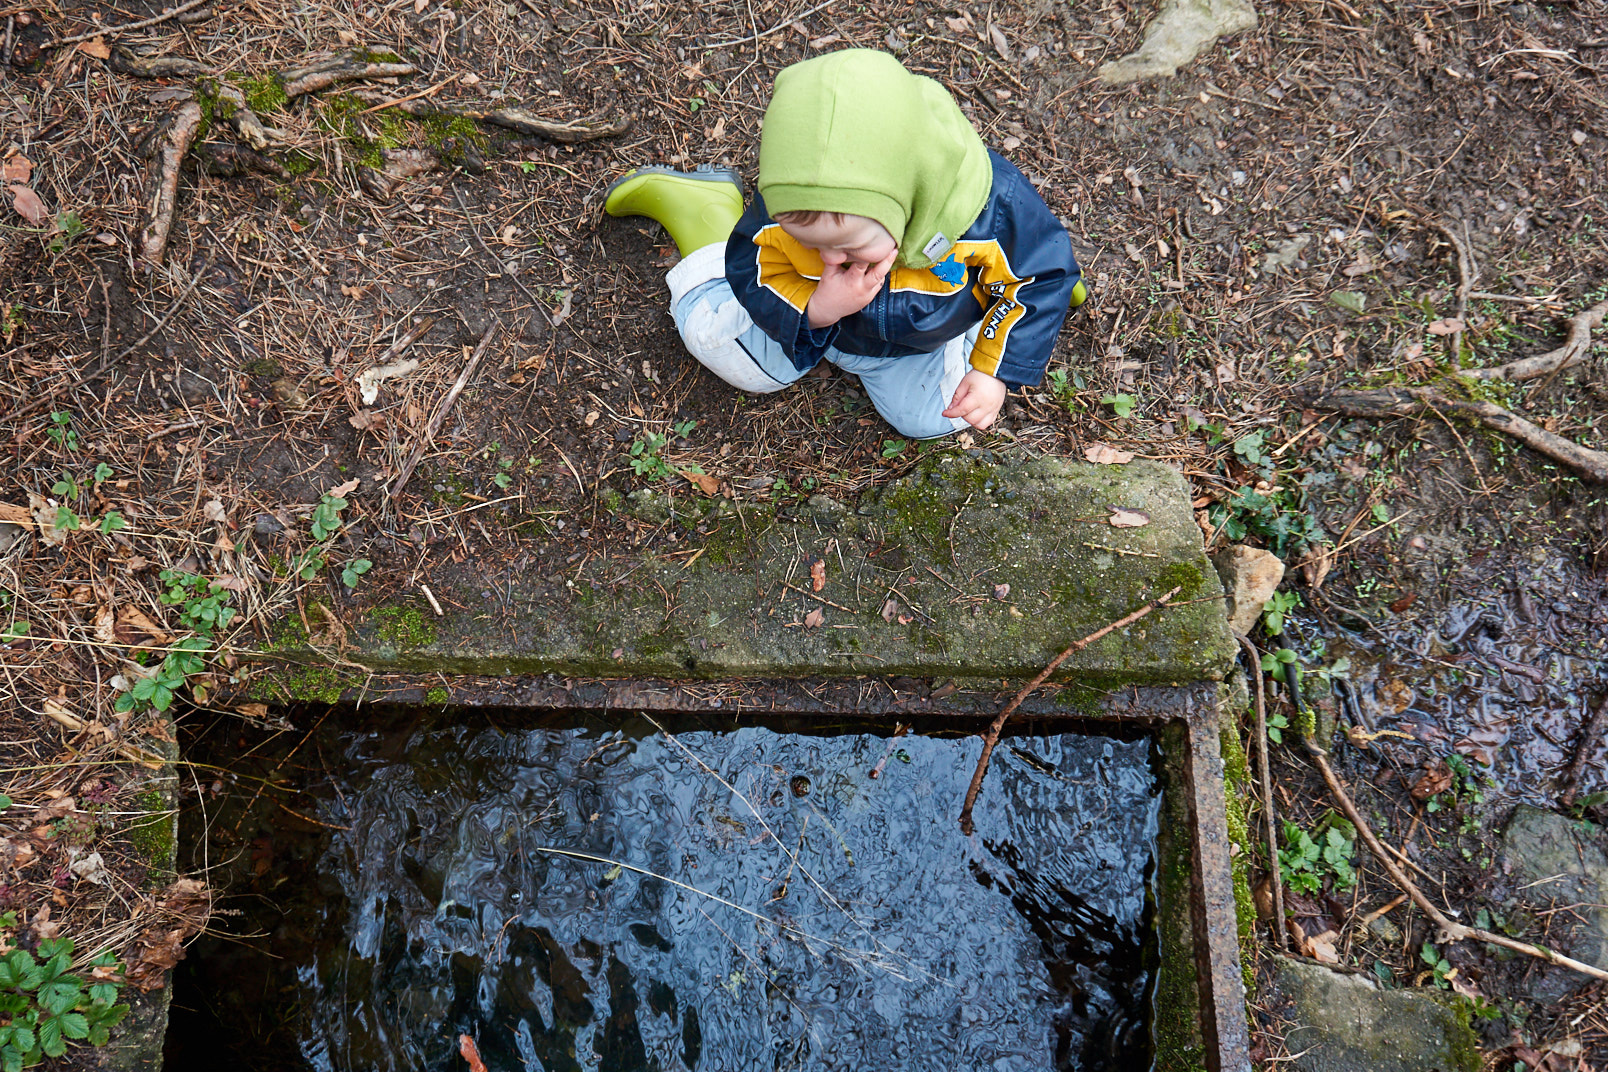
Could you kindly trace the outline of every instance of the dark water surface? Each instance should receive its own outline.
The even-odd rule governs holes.
[[[609,716],[510,731],[478,724],[334,733],[300,753],[320,786],[291,805],[338,829],[293,849],[287,839],[257,838],[252,851],[274,858],[261,880],[269,940],[206,948],[175,999],[224,1023],[211,1046],[240,1050],[241,1066],[368,1070],[460,1069],[458,1034],[472,1034],[490,1070],[959,1069],[1147,1069],[1151,1063],[1147,1007],[1154,956],[1147,901],[1159,802],[1151,741],[1067,735],[1008,738],[996,753],[976,814],[976,839],[962,837],[955,820],[981,745],[977,738],[846,732],[822,736],[683,720],[660,732],[645,719]]]

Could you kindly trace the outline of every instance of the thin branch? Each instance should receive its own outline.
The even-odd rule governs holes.
[[[103,27],[76,35],[63,38],[55,38],[45,43],[41,48],[52,48],[84,41],[99,37],[107,37],[146,28],[178,17],[196,8],[211,2],[211,0],[187,0],[187,2],[175,8],[168,9],[156,16],[132,23],[111,27]]]
[[[1353,417],[1382,418],[1413,416],[1426,410],[1447,411],[1471,418],[1487,427],[1516,439],[1540,453],[1573,468],[1589,479],[1608,484],[1608,453],[1585,447],[1546,430],[1491,402],[1450,399],[1431,388],[1417,387],[1360,391],[1337,391],[1312,398],[1313,408],[1329,410]]]
[[[1474,940],[1496,945],[1565,967],[1597,979],[1608,980],[1608,971],[1570,958],[1551,950],[1477,928],[1467,927],[1448,918],[1436,907],[1393,861],[1345,791],[1327,760],[1326,753],[1312,741],[1306,740],[1306,747],[1322,775],[1332,795],[1373,855],[1390,877],[1439,928],[1438,942]]]
[[[1121,619],[1105,626],[1070,645],[1052,660],[1036,677],[1020,690],[998,715],[985,736],[983,749],[966,795],[960,818],[961,831],[969,837],[973,832],[972,810],[981,787],[992,752],[996,746],[1006,721],[1027,697],[1036,689],[1071,655],[1097,640],[1146,616],[1158,607],[1162,606],[1182,589],[1180,585],[1175,587]]]
[[[394,482],[385,494],[387,502],[393,501],[400,495],[412,473],[439,429],[442,422],[478,365],[500,323],[494,319],[487,329],[452,387],[428,422],[425,429]]]
[[[1257,751],[1264,810],[1269,863],[1274,911],[1275,935],[1281,951],[1288,951],[1282,884],[1282,877],[1277,846],[1277,823],[1268,756],[1265,689],[1259,652],[1253,643],[1241,633],[1237,638],[1249,660],[1249,671],[1254,681],[1257,725]]]

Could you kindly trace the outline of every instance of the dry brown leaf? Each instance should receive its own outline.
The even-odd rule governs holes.
[[[817,593],[823,590],[826,580],[825,564],[823,560],[814,556],[808,558],[812,590]]]
[[[331,489],[328,494],[334,497],[342,498],[354,492],[360,486],[360,479],[354,478]]]
[[[1093,443],[1086,447],[1085,456],[1088,461],[1095,464],[1124,464],[1132,461],[1135,456],[1132,452],[1123,451],[1102,443]]]
[[[219,588],[228,591],[239,593],[248,592],[252,587],[252,582],[248,579],[232,574],[219,576],[214,582]]]
[[[1430,334],[1441,336],[1454,334],[1465,330],[1465,323],[1459,318],[1443,318],[1435,321],[1428,325],[1427,329]]]
[[[809,612],[804,619],[804,625],[808,628],[816,628],[822,625],[824,621],[824,613],[822,609],[818,607]]]
[[[214,498],[206,501],[202,508],[204,519],[214,522],[222,523],[227,521],[226,512],[221,500]]]
[[[1425,771],[1410,788],[1410,793],[1413,799],[1422,802],[1450,788],[1453,780],[1453,773],[1444,761],[1437,760],[1435,766]]]
[[[139,609],[130,605],[125,605],[119,612],[117,618],[117,636],[125,643],[133,643],[140,640],[142,634],[156,645],[166,645],[174,639]],[[149,646],[147,643],[138,646]]]
[[[55,522],[59,512],[58,508],[43,497],[31,492],[29,498],[30,509],[41,539],[47,546],[58,547],[65,544],[69,530],[57,528]]]
[[[1131,528],[1142,527],[1151,523],[1151,518],[1146,512],[1137,510],[1117,507],[1110,507],[1111,515],[1107,522],[1113,527],[1122,528]]]
[[[98,36],[88,41],[80,42],[77,46],[78,51],[98,59],[105,60],[110,57],[110,49],[102,37]]]
[[[677,470],[681,475],[697,487],[705,496],[714,496],[719,492],[720,484],[719,479],[712,475],[692,470]]]
[[[112,607],[108,605],[99,608],[94,621],[93,634],[98,641],[107,644],[114,644],[117,640],[115,632],[115,615]]]
[[[260,703],[249,703],[236,706],[236,712],[249,718],[267,718],[269,711],[267,705]]]
[[[1334,930],[1327,930],[1322,933],[1308,938],[1304,944],[1307,955],[1314,959],[1326,964],[1339,964],[1339,957],[1336,945],[1340,937]]]
[[[371,410],[364,409],[349,417],[348,422],[353,428],[359,431],[366,431],[383,427],[386,419],[384,414]]]
[[[28,222],[35,225],[42,225],[49,221],[51,217],[43,202],[31,187],[23,185],[8,186],[14,210]]]
[[[33,167],[31,160],[19,153],[9,157],[0,166],[0,180],[8,184],[25,184],[30,180]]]
[[[891,623],[894,619],[898,611],[899,607],[897,600],[889,598],[885,603],[881,611],[881,616],[885,622]]]

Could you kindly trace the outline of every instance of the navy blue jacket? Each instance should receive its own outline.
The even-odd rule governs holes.
[[[979,217],[941,261],[927,269],[892,268],[879,294],[863,309],[823,329],[811,330],[804,311],[823,270],[818,253],[799,244],[771,219],[758,193],[734,230],[726,246],[726,275],[736,296],[760,328],[781,344],[797,368],[805,371],[819,362],[828,347],[863,356],[902,356],[934,352],[981,322],[982,328],[970,358],[971,366],[1016,387],[1040,383],[1081,273],[1065,230],[1020,170],[990,150],[993,177],[990,195]]]

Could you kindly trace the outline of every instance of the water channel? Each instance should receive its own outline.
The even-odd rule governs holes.
[[[1158,747],[1151,739],[1030,732],[1001,743],[976,812],[977,835],[964,838],[955,819],[981,745],[972,733],[924,726],[900,737],[863,723],[738,725],[726,718],[476,712],[464,717],[298,711],[295,730],[266,741],[228,720],[186,747],[188,754],[228,769],[182,820],[213,835],[190,848],[215,865],[232,860],[231,938],[215,937],[195,947],[177,982],[169,1061],[189,1068],[187,1049],[240,1069],[459,1070],[459,1035],[472,1036],[489,1070],[788,1069],[1143,1069],[1151,1066],[1150,1013],[1156,955],[1150,916],[1159,800]]]

